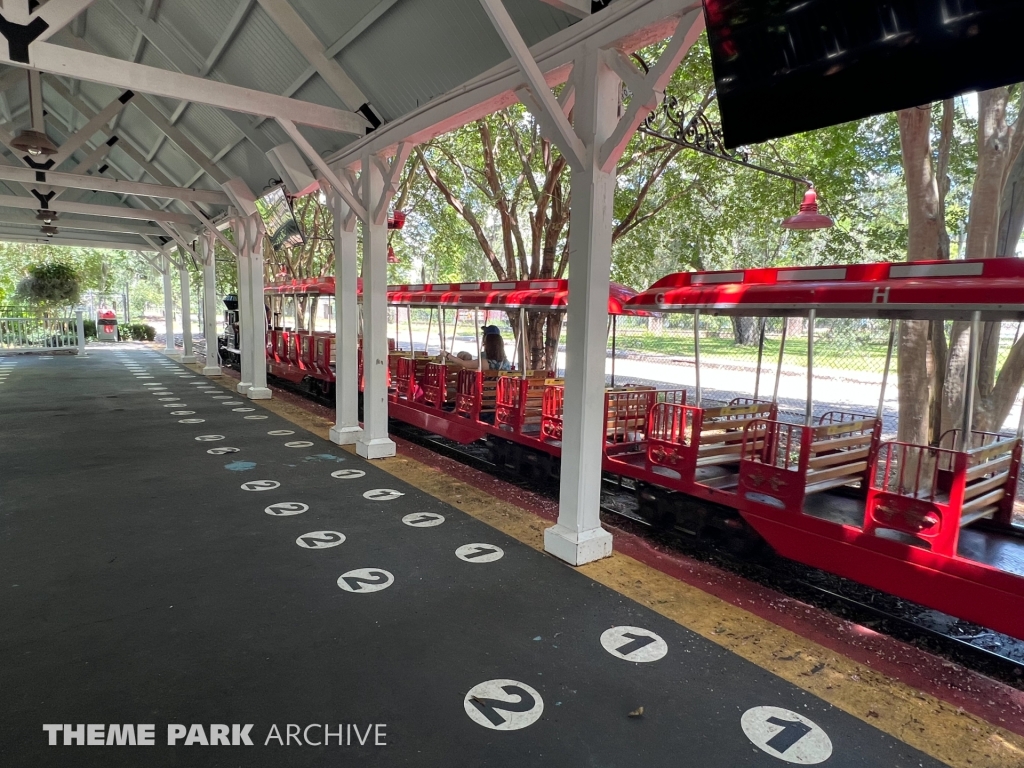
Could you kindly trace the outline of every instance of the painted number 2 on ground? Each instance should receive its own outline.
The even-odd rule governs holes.
[[[464,701],[465,711],[474,722],[487,728],[497,730],[517,730],[533,724],[543,714],[543,701],[539,692],[525,683],[508,679],[496,679],[477,684],[467,694]]]
[[[345,535],[336,531],[315,531],[302,535],[296,539],[296,543],[301,547],[311,549],[322,549],[337,546],[344,542],[346,539]]]
[[[795,712],[774,706],[759,706],[748,710],[741,716],[741,727],[750,741],[766,753],[786,762],[804,765],[815,765],[825,761],[832,755],[832,745],[828,736],[816,723]]]
[[[386,570],[375,568],[362,568],[349,571],[338,578],[338,586],[346,591],[357,593],[367,593],[379,591],[387,588],[395,581],[392,574]]]

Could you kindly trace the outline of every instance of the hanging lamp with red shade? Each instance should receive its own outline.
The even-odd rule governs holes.
[[[834,222],[830,217],[819,212],[818,207],[816,189],[810,185],[805,193],[802,202],[796,215],[784,219],[781,226],[786,229],[797,230],[810,230],[830,228],[834,226]]]

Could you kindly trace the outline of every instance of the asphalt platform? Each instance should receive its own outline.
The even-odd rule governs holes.
[[[823,764],[833,768],[929,768],[938,762],[544,555],[151,350],[122,345],[89,349],[87,357],[0,357],[0,766],[510,766],[699,766],[703,768]]]

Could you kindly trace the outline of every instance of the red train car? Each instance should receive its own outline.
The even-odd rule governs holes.
[[[902,319],[967,320],[977,349],[981,323],[1024,320],[1024,261],[994,260],[739,270],[668,275],[640,295],[622,286],[610,286],[609,315],[679,313],[701,315],[804,318],[808,326],[806,411],[798,417],[780,414],[778,388],[786,339],[783,330],[774,392],[770,397],[757,389],[723,404],[707,402],[702,393],[699,335],[694,338],[694,381],[684,386],[609,386],[605,395],[604,471],[635,484],[642,514],[654,523],[737,532],[745,523],[782,555],[1022,639],[1024,634],[1024,533],[1012,522],[1021,452],[1021,434],[978,431],[967,421],[934,446],[911,445],[883,438],[882,398],[874,412],[832,410],[814,417],[814,329],[816,318],[854,318],[890,321],[889,349],[882,389],[889,372],[896,322]],[[489,312],[522,319],[524,310],[565,311],[568,299],[566,280],[391,286],[387,300],[395,308],[390,357],[389,416],[462,443],[485,439],[495,462],[523,475],[558,478],[564,386],[556,370],[529,370],[526,352],[518,345],[511,370],[494,370],[482,361],[481,330]],[[333,281],[320,279],[267,287],[274,326],[268,336],[268,371],[327,393],[333,386],[333,332],[320,326],[333,323]],[[477,355],[474,364],[451,359],[460,323]],[[411,310],[429,311],[426,338],[415,339]],[[429,357],[425,347],[435,332],[441,354]],[[408,323],[407,336],[399,324],[403,309]]]

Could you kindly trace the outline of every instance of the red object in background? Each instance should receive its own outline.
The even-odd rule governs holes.
[[[388,230],[401,230],[404,226],[406,219],[406,212],[395,210],[388,218]]]
[[[389,245],[387,255],[387,263],[391,264],[395,264],[399,262],[398,258],[394,251],[393,247]]]
[[[816,190],[812,186],[807,191],[796,215],[785,219],[782,223],[782,228],[803,230],[812,229],[821,229],[833,227],[834,223],[832,219],[818,211]]]

